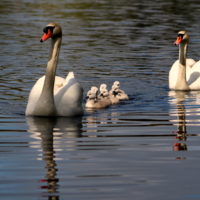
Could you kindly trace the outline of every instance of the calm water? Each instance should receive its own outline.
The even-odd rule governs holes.
[[[1,70],[0,85],[0,199],[30,200],[63,199],[129,200],[136,199],[146,200],[153,199],[200,199],[199,185],[200,147],[200,92],[176,93],[168,90],[168,73],[171,66],[178,56],[178,48],[173,43],[179,30],[187,30],[190,36],[190,43],[188,56],[198,61],[200,44],[199,16],[200,6],[199,1],[154,1],[120,0],[116,1],[108,0],[59,0],[55,1],[11,0],[0,0],[0,7],[0,64]],[[37,79],[44,75],[49,51],[50,42],[40,43],[43,28],[50,22],[57,22],[63,27],[63,42],[61,50],[57,75],[65,77],[69,71],[73,70],[86,93],[92,85],[98,86],[102,83],[107,83],[109,88],[115,80],[121,81],[121,87],[130,95],[130,100],[104,110],[92,111],[86,111],[84,116],[80,118],[37,118],[25,117],[24,113],[29,92]]]

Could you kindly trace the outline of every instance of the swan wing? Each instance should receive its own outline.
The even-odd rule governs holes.
[[[179,67],[179,60],[176,60],[172,66],[169,73],[169,87],[170,89],[174,89],[176,85],[178,77]],[[188,74],[188,70],[190,72],[193,68],[196,62],[197,61],[195,61],[192,59],[186,59],[186,74]]]
[[[187,67],[186,76],[187,82],[189,86],[190,89],[193,90],[200,90],[200,61],[196,62],[192,67],[193,68],[188,69]]]
[[[40,78],[36,81],[36,82],[31,90],[30,94],[29,95],[28,102],[25,113],[27,114],[25,115],[32,115],[34,111],[40,96],[42,92],[43,87],[45,78],[45,76],[44,76]],[[65,79],[61,77],[55,76],[54,93],[55,94],[63,85],[65,83]]]
[[[27,114],[25,115],[32,115],[37,103],[39,98],[41,94],[44,83],[45,76],[44,76],[40,78],[39,78],[32,88],[29,95],[28,102],[25,113]]]
[[[54,100],[57,111],[57,115],[60,116],[73,116],[82,115],[83,113],[82,103],[83,97],[83,89],[79,83],[77,81],[74,76],[73,72],[69,72],[69,73],[66,79],[57,76],[55,77],[54,92]],[[32,115],[42,92],[42,89],[44,84],[45,76],[44,76],[37,80],[30,93],[26,110],[26,115]]]
[[[80,115],[84,114],[83,113],[82,101],[83,99],[83,89],[79,83],[77,81],[74,76],[73,72],[69,72],[69,73],[63,84],[63,86],[59,88],[54,97],[55,105],[57,110],[57,114],[60,116],[66,116],[70,117]]]

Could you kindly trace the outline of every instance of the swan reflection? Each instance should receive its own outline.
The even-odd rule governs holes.
[[[87,126],[86,132],[96,133],[97,132],[102,132],[101,126],[102,127],[109,127],[113,124],[114,125],[116,125],[119,119],[120,113],[116,112],[104,113],[98,115],[98,113],[94,113],[94,111],[91,116],[91,111],[88,112],[88,109],[87,111],[89,115],[85,117],[86,121],[86,128]]]
[[[183,104],[184,99],[185,101],[185,97],[188,93],[189,92],[177,91],[170,91],[169,94],[169,96],[172,96],[176,102],[176,106],[177,122],[177,131],[173,131],[178,135],[175,137],[176,140],[181,141],[186,141],[187,139],[186,132],[187,134],[186,127],[186,115],[185,106]],[[186,151],[187,149],[187,145],[184,143],[174,143],[174,150],[179,151]]]
[[[61,144],[55,141],[59,138],[69,137],[67,138],[81,137],[82,127],[82,121],[81,123],[82,118],[78,117],[79,118],[53,118],[33,117],[28,117],[26,118],[29,128],[28,132],[31,133],[30,137],[34,138],[42,142],[37,142],[37,147],[41,148],[43,152],[42,160],[46,161],[45,162],[45,168],[47,169],[46,174],[44,178],[40,179],[42,192],[42,196],[47,195],[49,199],[59,199],[59,191],[58,193],[59,185],[59,178],[57,178],[57,174],[58,168],[56,162],[57,158],[55,157],[59,155],[57,152],[59,147],[61,148]],[[38,155],[38,159],[40,160],[40,155]],[[34,147],[36,146],[31,146]]]
[[[194,122],[200,121],[196,118],[192,120],[185,119],[187,118],[185,117],[191,115],[190,113],[192,112],[192,116],[193,115],[199,115],[198,113],[200,110],[200,109],[192,108],[191,110],[191,107],[197,104],[199,104],[199,100],[198,99],[200,92],[198,91],[191,92],[177,91],[170,91],[169,94],[170,97],[174,97],[172,98],[174,99],[170,100],[170,104],[174,104],[175,102],[176,107],[176,111],[175,115],[177,116],[177,120],[171,120],[177,127],[177,131],[175,131],[173,132],[177,134],[176,135],[175,139],[179,141],[186,141],[187,139],[188,134],[187,133],[187,126],[189,125],[194,125]],[[187,144],[183,143],[175,143],[174,146],[174,150],[179,150],[177,151],[183,150],[187,150]],[[171,109],[170,111],[170,115],[173,116],[174,114],[174,109]],[[190,97],[189,99],[190,103],[187,105],[184,101],[188,100],[188,97]],[[190,106],[190,107],[190,108],[185,108],[186,106]]]
[[[47,134],[51,132],[54,136],[55,137],[81,137],[82,129],[82,118],[80,117],[67,118],[63,117],[56,118],[52,117],[53,118],[39,117],[27,117],[26,120],[29,128],[28,132],[32,133],[33,134],[29,136],[41,140],[41,135],[45,133]]]

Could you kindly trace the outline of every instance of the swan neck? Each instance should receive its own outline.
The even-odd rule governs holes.
[[[42,115],[47,116],[55,116],[56,114],[56,109],[54,101],[54,86],[56,71],[58,60],[60,47],[61,45],[61,37],[56,37],[58,38],[52,38],[51,42],[51,46],[50,50],[49,59],[47,65],[44,83],[41,95],[39,99],[36,107],[35,112],[38,113],[41,108],[42,112],[41,116]]]
[[[188,44],[186,43],[181,43],[179,46],[179,60],[180,64],[184,66],[185,68],[186,66],[186,60],[187,52]]]
[[[59,55],[60,48],[61,42],[61,38],[52,38],[50,52],[49,57],[49,61],[48,61],[46,70],[44,86],[43,87],[43,91],[46,92],[50,93],[51,95],[51,97],[53,97],[53,93],[55,77],[56,71]],[[49,89],[46,89],[47,88]],[[51,93],[50,92],[51,90]]]
[[[189,90],[189,87],[186,80],[186,57],[188,44],[187,41],[186,42],[180,43],[179,48],[179,70],[177,82],[175,88],[177,90]]]

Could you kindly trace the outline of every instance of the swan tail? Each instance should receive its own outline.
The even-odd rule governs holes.
[[[68,80],[72,79],[70,78],[75,78],[74,73],[75,72],[70,71],[72,72],[69,72],[66,78],[66,82],[68,82]]]

